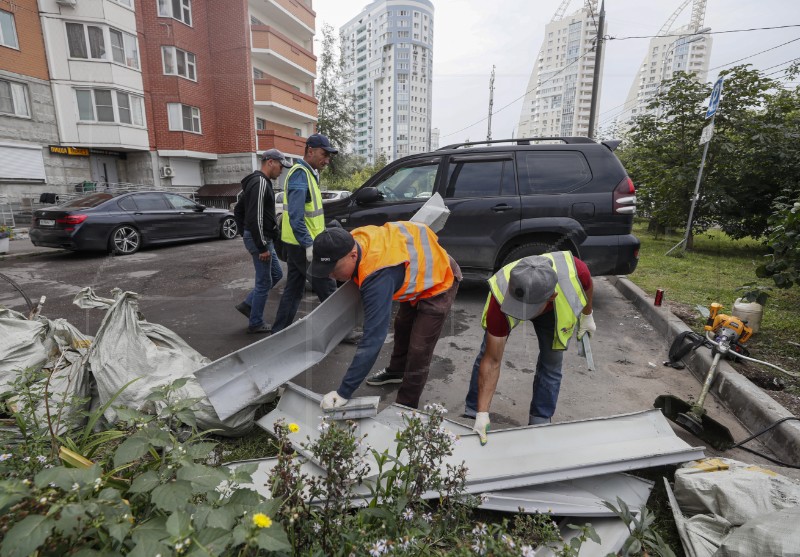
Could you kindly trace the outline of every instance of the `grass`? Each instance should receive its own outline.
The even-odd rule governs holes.
[[[734,300],[742,294],[735,289],[752,280],[766,286],[774,286],[771,279],[757,280],[754,269],[764,260],[767,250],[765,244],[750,238],[735,241],[717,229],[694,238],[694,248],[683,257],[665,256],[666,252],[682,239],[682,234],[656,237],[647,231],[646,221],[634,224],[634,233],[641,241],[640,261],[636,270],[629,278],[652,297],[658,287],[665,291],[664,300],[681,309],[680,313],[696,315],[696,319],[688,324],[696,331],[701,331],[702,319],[694,308],[697,304],[707,307],[714,301],[724,305],[723,313],[730,313]],[[796,286],[790,289],[773,289],[767,302],[760,330],[746,344],[753,357],[773,363],[791,371],[796,371],[800,355],[800,348],[789,342],[800,342],[800,287]],[[786,381],[791,393],[800,394],[800,381]],[[791,379],[781,373],[783,379]]]

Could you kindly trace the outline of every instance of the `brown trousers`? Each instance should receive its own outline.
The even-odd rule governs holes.
[[[409,302],[400,303],[394,322],[394,345],[388,369],[391,373],[403,373],[403,381],[398,392],[396,402],[412,408],[417,408],[427,379],[434,350],[457,293],[462,274],[458,265],[451,257],[450,262],[454,277],[453,285],[446,291],[434,297],[422,299],[413,306]]]

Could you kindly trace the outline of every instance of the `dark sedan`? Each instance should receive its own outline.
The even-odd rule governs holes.
[[[237,227],[232,212],[222,209],[208,208],[180,195],[166,192],[139,192],[131,193],[97,192],[51,208],[34,211],[30,235],[33,245],[78,250],[106,251],[121,255],[133,254],[144,245],[208,238],[234,239],[237,234]]]

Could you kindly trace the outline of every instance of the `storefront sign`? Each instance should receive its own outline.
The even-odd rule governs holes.
[[[90,152],[87,148],[70,147],[58,146],[51,145],[49,148],[51,153],[64,155],[71,156],[89,156]]]

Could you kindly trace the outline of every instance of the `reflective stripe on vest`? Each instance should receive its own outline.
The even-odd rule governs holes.
[[[288,199],[289,193],[288,188],[289,180],[293,174],[299,170],[305,172],[308,184],[310,201],[304,204],[304,219],[306,227],[312,239],[314,238],[325,229],[321,192],[316,178],[312,172],[302,164],[295,164],[288,173],[285,182],[287,189],[284,195],[284,200],[283,205],[285,214],[288,215]],[[281,239],[283,242],[295,245],[300,245],[297,240],[291,227],[290,220],[288,217],[281,220]]]
[[[404,290],[396,294],[396,300],[401,301],[412,301],[422,292],[431,288],[435,285],[433,275],[433,269],[434,263],[430,239],[423,225],[419,223],[409,222],[391,224],[397,227],[404,236],[409,256],[409,265],[407,271],[408,280]],[[420,254],[413,235],[407,226],[417,226],[420,230],[418,236],[422,251],[422,261],[424,269],[420,270]]]
[[[558,282],[555,291],[557,295],[553,303],[553,309],[556,313],[556,327],[552,348],[556,350],[565,350],[578,321],[578,317],[587,303],[586,295],[578,278],[574,260],[571,252],[563,251],[543,254],[541,256],[550,259],[557,274]],[[520,261],[515,261],[504,267],[489,279],[490,293],[485,305],[482,317],[482,327],[486,329],[486,318],[492,295],[501,306],[508,287],[508,281],[512,270]],[[519,320],[507,315],[510,331],[519,324]]]

